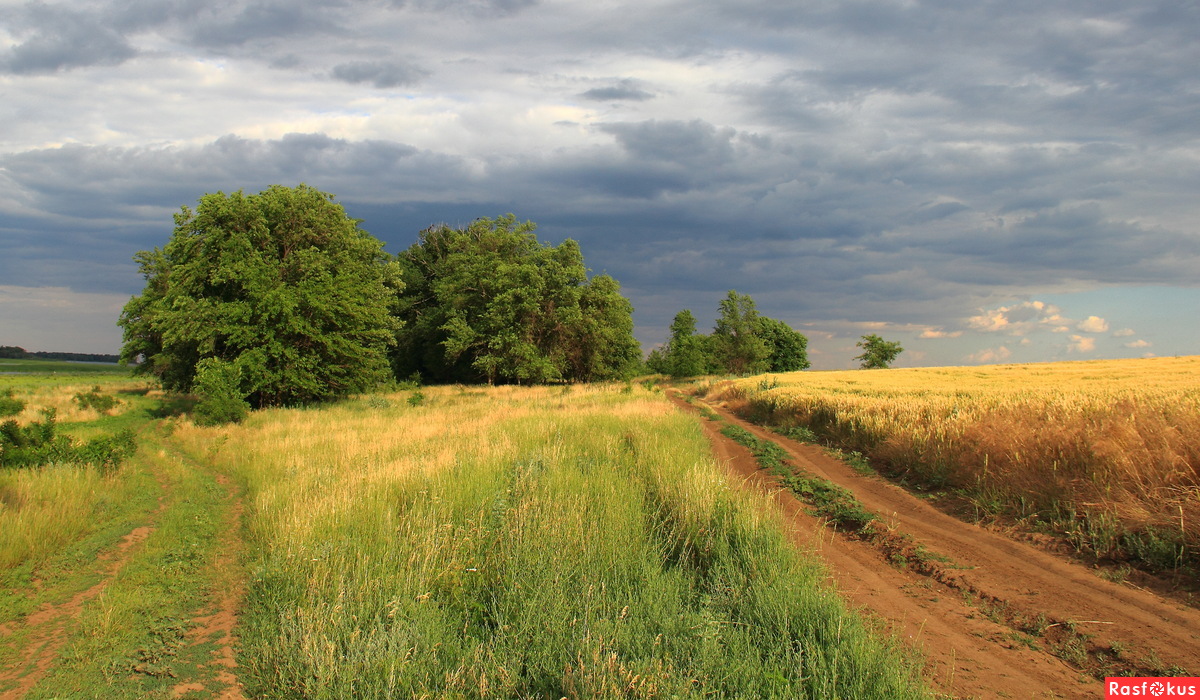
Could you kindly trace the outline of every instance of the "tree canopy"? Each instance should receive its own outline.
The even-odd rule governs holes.
[[[856,342],[857,347],[863,348],[864,352],[853,359],[860,361],[861,369],[887,369],[903,350],[899,342],[893,341],[887,341],[875,334],[862,335],[862,341]]]
[[[578,244],[569,239],[556,246],[540,243],[533,232],[536,227],[532,222],[518,222],[511,214],[494,219],[482,218],[461,229],[440,225],[422,231],[417,242],[398,257],[406,290],[399,303],[397,315],[404,323],[392,363],[398,377],[415,372],[432,381],[532,383],[565,380],[594,380],[624,376],[637,365],[641,351],[633,336],[632,306],[621,294],[618,282],[605,274],[588,279]]]
[[[696,333],[696,319],[690,310],[683,310],[676,315],[670,329],[672,334],[664,347],[653,351],[647,361],[648,367],[653,371],[679,378],[718,372],[741,374],[806,370],[810,365],[807,356],[807,338],[783,322],[759,315],[753,298],[731,290],[719,305],[719,315],[712,334],[707,336]]]
[[[725,298],[719,304],[719,313],[712,336],[712,348],[717,361],[727,372],[735,374],[758,373],[769,369],[765,361],[769,354],[769,349],[759,333],[759,318],[755,301],[749,296],[730,290]]]
[[[359,228],[332,196],[302,184],[294,188],[275,185],[256,195],[215,193],[203,196],[194,211],[185,206],[175,216],[175,233],[164,248],[139,252],[135,257],[146,280],[144,291],[126,304],[119,321],[124,333],[123,362],[142,360],[136,371],[157,376],[168,390],[192,391],[199,363],[208,359],[234,367],[240,392],[253,406],[288,405],[328,399],[367,389],[389,378],[387,350],[395,341],[396,321],[390,313],[400,288],[398,271],[378,240]]]
[[[807,337],[793,329],[784,322],[775,319],[759,316],[758,321],[757,334],[765,343],[767,350],[766,363],[768,372],[790,372],[808,369],[811,365],[807,357]]]

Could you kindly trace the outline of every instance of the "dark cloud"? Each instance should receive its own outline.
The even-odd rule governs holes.
[[[96,65],[117,65],[135,56],[137,52],[120,33],[105,25],[101,17],[90,12],[39,3],[30,3],[12,19],[20,41],[4,56],[0,57],[0,64],[5,72],[16,74],[37,74]]]
[[[165,242],[173,210],[210,191],[304,182],[336,193],[367,229],[401,249],[432,222],[459,224],[508,212],[537,221],[547,240],[579,239],[591,266],[615,275],[635,297],[638,328],[664,328],[679,307],[709,315],[727,288],[752,293],[767,314],[793,322],[831,318],[842,334],[877,320],[954,330],[959,320],[1045,289],[1105,285],[1194,285],[1200,247],[1193,233],[1200,176],[1194,148],[1200,116],[1200,43],[1193,39],[1200,15],[1196,3],[996,0],[981,2],[864,0],[640,2],[619,7],[581,3],[537,7],[533,0],[121,0],[98,0],[94,5],[28,4],[0,11],[13,45],[0,56],[0,68],[10,74],[0,118],[14,132],[0,158],[0,278],[11,284],[76,283],[98,291],[135,286],[131,252]],[[331,80],[386,90],[419,85],[411,94],[347,90]],[[306,132],[271,139],[219,134],[277,134],[289,129]],[[191,112],[213,116],[213,124],[180,117]]]
[[[613,135],[628,154],[637,160],[656,161],[686,165],[705,165],[711,167],[718,167],[729,162],[733,155],[732,141],[737,132],[730,128],[718,128],[702,120],[661,122],[653,120],[644,122],[603,124],[598,127],[601,131]]]
[[[384,89],[415,84],[428,75],[428,71],[414,65],[397,61],[358,61],[338,65],[333,68],[332,74],[336,79],[353,84],[362,83],[371,83],[374,87]]]
[[[618,81],[612,85],[591,89],[579,94],[581,98],[590,100],[611,102],[622,101],[644,101],[652,99],[657,95],[641,87],[640,81],[625,79]]]
[[[172,228],[171,213],[184,205],[191,205],[206,192],[243,190],[256,193],[272,184],[308,183],[348,199],[371,201],[372,197],[438,199],[452,187],[470,187],[470,176],[459,159],[428,153],[397,142],[339,140],[320,134],[291,134],[277,140],[260,141],[229,136],[197,148],[111,148],[74,145],[0,156],[0,170],[26,197],[34,214],[4,215],[0,230],[0,277],[12,284],[34,284],[37,279],[67,279],[88,291],[126,290],[131,283],[132,253],[165,243]],[[126,276],[108,276],[112,269],[126,270]]]
[[[269,1],[258,0],[233,8],[219,6],[195,18],[186,29],[191,41],[202,46],[221,48],[239,46],[251,41],[260,42],[278,38],[303,36],[337,31],[338,24],[332,11],[337,5],[328,6],[312,3],[293,2],[281,0]]]

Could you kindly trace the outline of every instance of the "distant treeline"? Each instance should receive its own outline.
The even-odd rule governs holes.
[[[19,346],[0,346],[0,359],[32,359],[66,361],[116,363],[120,360],[118,355],[106,354],[50,352],[29,352]]]

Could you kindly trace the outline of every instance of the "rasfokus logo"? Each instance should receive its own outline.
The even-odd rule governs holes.
[[[1106,699],[1113,698],[1137,697],[1164,698],[1192,697],[1200,699],[1200,677],[1130,677],[1126,678],[1110,677],[1105,679]]]

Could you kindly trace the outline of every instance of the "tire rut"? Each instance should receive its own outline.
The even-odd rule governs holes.
[[[26,617],[20,624],[9,629],[9,636],[22,629],[32,630],[24,653],[14,665],[0,673],[0,683],[16,681],[16,686],[0,694],[0,700],[8,700],[23,697],[52,669],[58,658],[58,653],[69,637],[71,623],[77,618],[86,604],[100,595],[156,529],[154,523],[167,506],[167,499],[164,495],[159,497],[158,508],[150,514],[150,524],[137,527],[122,537],[116,545],[100,554],[92,565],[100,567],[101,580],[62,603],[48,603]]]
[[[214,603],[192,615],[192,624],[196,626],[188,634],[190,646],[194,647],[211,642],[216,646],[207,662],[199,663],[200,680],[178,684],[171,690],[172,697],[182,697],[192,693],[204,693],[222,700],[245,700],[244,692],[236,673],[236,629],[239,610],[245,595],[245,582],[239,563],[243,547],[240,531],[244,509],[244,504],[236,487],[228,477],[219,473],[216,480],[226,491],[230,504],[225,517],[225,526],[217,547],[219,554],[214,563],[215,577],[218,582]]]

